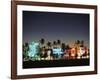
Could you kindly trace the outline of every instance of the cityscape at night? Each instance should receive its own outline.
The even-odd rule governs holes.
[[[23,68],[29,68],[54,67],[71,66],[82,66],[89,65],[89,54],[90,56],[89,47],[89,14],[70,13],[68,13],[44,12],[26,11],[23,11]]]
[[[41,42],[37,42],[25,43],[23,46],[23,57],[24,61],[30,60],[34,61],[39,60],[54,60],[69,59],[76,59],[89,58],[89,51],[88,47],[84,44],[84,41],[78,41],[80,40],[74,41],[76,42],[72,45],[74,46],[70,46],[68,43],[67,45],[64,43],[63,43],[59,40],[52,42],[52,43],[48,41],[49,42],[45,43],[45,39],[42,38],[40,41]]]

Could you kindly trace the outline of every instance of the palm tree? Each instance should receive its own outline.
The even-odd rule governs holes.
[[[48,48],[51,48],[51,42],[48,42],[47,44]]]
[[[70,49],[69,43],[67,46],[66,44],[66,48],[67,50]]]
[[[84,41],[82,39],[81,43],[81,47],[84,47]]]
[[[59,40],[57,40],[57,44],[61,44],[61,41]]]
[[[57,47],[61,47],[61,41],[59,40],[57,40]]]
[[[79,48],[81,44],[81,42],[82,41],[78,40],[76,42],[76,47]]]
[[[30,50],[29,49],[29,45],[26,41],[25,46],[26,51]]]
[[[25,58],[25,45],[23,44],[22,48],[23,46],[23,58]]]
[[[66,47],[65,42],[64,44],[63,42],[61,46],[63,51],[65,51]]]
[[[45,47],[43,46],[45,42],[44,38],[41,38],[40,43],[41,43],[41,47]]]
[[[23,48],[24,52],[23,54],[25,58],[28,58],[28,54],[29,48],[29,44],[26,42],[23,46],[24,50]]]
[[[53,43],[54,48],[55,46],[56,48],[57,43],[55,40]]]
[[[45,42],[44,38],[41,38],[40,43],[42,44],[46,43]]]
[[[75,42],[78,44],[80,44],[80,41],[78,40]]]

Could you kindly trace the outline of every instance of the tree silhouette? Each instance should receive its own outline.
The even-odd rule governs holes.
[[[23,58],[25,58],[25,45],[23,43]]]
[[[70,47],[69,45],[66,45],[66,48],[67,50],[71,48]]]
[[[66,47],[65,42],[64,44],[63,42],[61,46],[63,51],[65,51]]]
[[[59,40],[57,40],[57,44],[61,44],[61,41]]]
[[[42,44],[46,43],[45,42],[44,38],[41,38],[40,43]]]
[[[55,46],[57,44],[55,40],[53,43]]]
[[[84,41],[82,39],[81,43],[81,47],[84,47]]]
[[[29,45],[26,41],[25,46],[26,51],[29,51]]]
[[[53,41],[53,46],[56,47],[57,43],[56,41]]]
[[[44,47],[45,42],[44,38],[41,38],[40,42],[39,40],[40,44],[40,48]]]
[[[23,45],[24,50],[23,48],[24,51],[23,54],[24,57],[28,57],[29,45],[26,41],[25,45]]]
[[[78,40],[75,42],[78,44],[80,44],[80,41]]]
[[[48,42],[47,45],[49,47],[51,47],[51,42]]]

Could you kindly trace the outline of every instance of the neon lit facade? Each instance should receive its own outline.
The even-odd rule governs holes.
[[[29,44],[29,48],[28,55],[30,57],[35,57],[35,54],[36,56],[39,51],[38,49],[39,47],[39,43],[32,42]]]

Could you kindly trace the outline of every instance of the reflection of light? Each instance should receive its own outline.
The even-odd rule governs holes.
[[[53,54],[59,54],[57,55],[63,54],[62,49],[60,48],[54,48],[53,50]]]
[[[39,47],[39,43],[38,43],[33,42],[29,44],[29,49],[28,54],[30,57],[34,57],[38,52],[38,49],[37,48]]]

